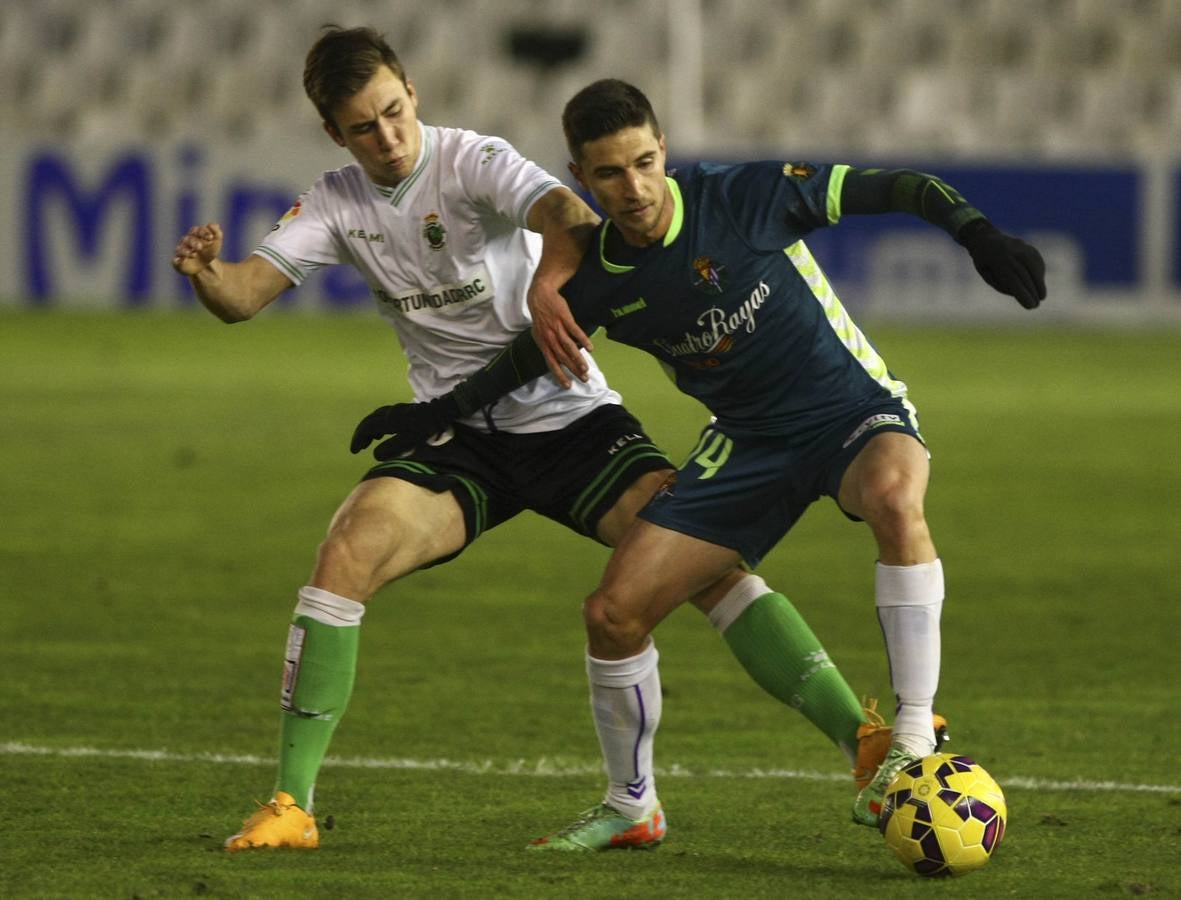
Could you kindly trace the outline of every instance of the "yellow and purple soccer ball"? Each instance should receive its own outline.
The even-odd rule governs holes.
[[[878,823],[890,851],[911,871],[924,876],[960,876],[984,866],[1003,839],[1007,820],[1007,805],[1001,788],[986,770],[967,756],[942,753],[926,757],[904,768],[888,787]]]

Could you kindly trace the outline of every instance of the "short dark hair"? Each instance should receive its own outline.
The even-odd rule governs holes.
[[[618,79],[602,79],[585,87],[569,100],[563,111],[562,122],[568,148],[572,158],[578,162],[584,144],[629,127],[640,127],[647,124],[658,137],[662,134],[657,118],[647,97],[637,87]]]
[[[305,91],[324,121],[333,123],[333,114],[339,105],[358,92],[365,86],[382,65],[387,66],[405,85],[407,79],[400,61],[383,34],[370,27],[343,28],[333,24],[323,26],[324,33],[311,48],[306,56],[303,81]]]

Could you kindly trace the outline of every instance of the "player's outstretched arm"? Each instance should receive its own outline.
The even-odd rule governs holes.
[[[558,289],[575,274],[599,218],[572,190],[560,186],[548,192],[533,205],[528,214],[529,229],[543,236],[543,252],[527,294],[527,300],[533,321],[532,332],[551,373],[564,388],[572,385],[568,372],[585,382],[590,368],[579,348],[593,351],[593,344],[575,320]]]
[[[845,174],[841,187],[841,211],[849,214],[900,212],[913,214],[943,229],[968,251],[979,274],[993,288],[1016,299],[1026,309],[1035,309],[1046,296],[1044,261],[1035,247],[1020,239],[1000,231],[957,191],[936,177],[908,169],[887,170],[850,168]]]
[[[179,241],[172,259],[173,269],[188,277],[201,303],[221,320],[230,323],[248,320],[294,284],[270,263],[260,257],[252,256],[238,263],[224,262],[219,258],[224,238],[220,224],[209,223],[191,228]]]
[[[466,379],[449,392],[427,402],[398,404],[380,407],[369,414],[357,425],[350,443],[350,451],[355,454],[369,446],[373,441],[389,436],[374,449],[374,456],[381,461],[393,459],[445,430],[452,422],[476,412],[504,395],[546,373],[547,364],[530,331],[524,331],[486,366]]]

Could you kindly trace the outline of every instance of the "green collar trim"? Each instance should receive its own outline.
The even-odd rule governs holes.
[[[664,237],[663,246],[667,248],[676,240],[682,229],[684,221],[684,205],[679,185],[673,178],[666,176],[666,181],[670,189],[674,204],[674,214],[669,228]]]
[[[422,175],[433,153],[433,137],[431,131],[420,121],[416,123],[420,133],[420,144],[419,157],[413,170],[403,181],[396,185],[391,187],[376,185],[377,192],[390,201],[391,205],[397,206]]]
[[[667,248],[677,239],[683,227],[684,221],[684,205],[682,195],[678,183],[672,178],[666,175],[666,180],[674,205],[674,214],[662,242],[662,246]],[[599,253],[601,266],[610,274],[623,274],[633,270],[634,266],[619,265],[611,262],[605,256],[605,245],[608,229],[612,224],[611,220],[607,220],[600,232],[599,243]]]

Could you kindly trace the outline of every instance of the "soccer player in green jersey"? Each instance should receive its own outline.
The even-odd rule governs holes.
[[[713,415],[690,459],[644,509],[614,551],[598,586],[584,602],[590,674],[608,673],[617,689],[632,689],[653,650],[649,632],[675,607],[738,563],[754,567],[817,498],[830,496],[849,519],[866,522],[876,541],[875,604],[886,647],[898,711],[888,752],[853,804],[854,821],[876,826],[884,791],[900,768],[937,749],[932,710],[940,672],[940,618],[944,595],[943,569],[924,514],[930,460],[907,389],[848,315],[802,240],[812,229],[835,225],[846,214],[911,213],[945,231],[966,249],[983,279],[1031,309],[1045,297],[1044,264],[1035,247],[999,231],[955,190],[935,177],[910,170],[882,170],[778,160],[728,166],[703,163],[666,174],[666,142],[647,98],[634,86],[609,78],[586,87],[569,102],[562,117],[574,176],[606,213],[575,276],[560,289],[574,320],[561,311],[534,311],[547,342],[543,354],[528,331],[489,367],[432,403],[382,408],[360,423],[359,444],[389,433],[383,452],[393,453],[440,429],[455,415],[547,370],[547,357],[580,374],[580,355],[571,354],[595,328],[657,357],[683,391],[703,402]],[[632,743],[650,758],[655,716],[594,707],[595,720],[612,785],[635,778]],[[597,807],[537,846],[560,848],[630,826]]]

